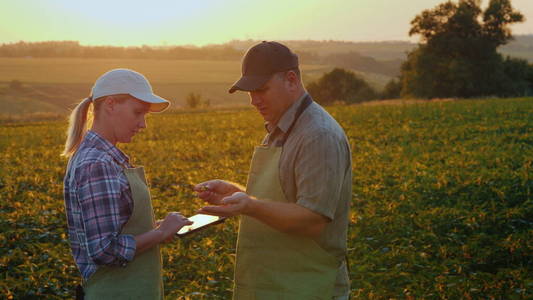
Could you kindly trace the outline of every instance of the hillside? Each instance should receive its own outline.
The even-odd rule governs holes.
[[[406,41],[388,41],[366,42],[338,41],[331,40],[327,41],[322,41],[306,40],[302,41],[286,40],[288,41],[281,41],[296,51],[312,53],[322,57],[334,54],[343,53],[356,52],[363,56],[371,57],[377,60],[385,60],[405,59],[405,53],[413,49],[417,45]],[[255,40],[236,40],[226,43],[230,46],[243,51],[259,41]]]
[[[188,93],[195,92],[210,100],[212,106],[218,107],[247,105],[249,101],[247,94],[243,93],[228,94],[227,90],[235,80],[240,77],[240,61],[159,60],[141,59],[93,59],[71,58],[0,58],[0,118],[9,115],[16,115],[40,112],[62,114],[66,113],[81,99],[89,95],[92,85],[98,76],[111,69],[120,67],[134,69],[146,75],[151,82],[156,93],[172,101],[174,109],[185,105],[185,98]],[[334,67],[326,65],[303,65],[304,82],[308,82],[317,78]],[[377,74],[367,73],[359,73],[377,88],[382,88],[387,81],[389,77]],[[20,87],[12,88],[12,81],[20,81]]]
[[[94,81],[99,75],[110,69],[120,67],[131,68],[145,74],[151,81],[156,92],[172,100],[175,109],[183,106],[186,95],[191,92],[199,93],[215,107],[247,105],[249,99],[245,93],[227,94],[227,88],[240,76],[240,58],[245,49],[258,41],[245,40],[243,41],[232,41],[222,45],[212,45],[200,48],[196,47],[158,48],[85,47],[76,42],[20,43],[0,45],[0,56],[12,55],[9,57],[0,57],[0,119],[10,115],[21,115],[31,113],[42,113],[65,114],[80,99],[87,96]],[[381,90],[390,79],[399,75],[400,67],[408,52],[414,48],[416,44],[403,41],[374,42],[316,41],[284,41],[299,54],[303,65],[304,82],[308,83],[335,67],[341,67],[358,73],[377,89]],[[518,36],[510,43],[500,49],[501,54],[524,58],[533,63],[533,35]],[[22,86],[18,89],[10,88],[11,81],[20,81]],[[83,57],[85,55],[94,56],[104,55],[111,56],[106,58]],[[59,54],[73,56],[66,58],[52,57]],[[174,59],[184,55],[190,59]],[[38,56],[21,56],[24,54],[34,54]]]

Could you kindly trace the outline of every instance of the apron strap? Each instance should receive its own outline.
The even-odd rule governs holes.
[[[291,125],[285,134],[282,138],[277,144],[279,145],[277,146],[283,146],[292,131],[292,130],[300,116],[313,101],[309,94],[306,94],[305,98],[304,99],[297,109],[296,114],[295,112],[295,117]]]

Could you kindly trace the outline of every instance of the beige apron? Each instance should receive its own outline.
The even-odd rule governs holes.
[[[125,299],[163,299],[163,291],[161,259],[159,246],[157,245],[139,255],[136,255],[133,261],[129,262],[125,268],[119,267],[114,267],[100,266],[96,272],[92,275],[84,285],[85,298],[90,300],[95,299],[101,300],[110,299],[114,300]],[[124,227],[121,233],[125,234],[138,235],[149,231],[153,229],[155,225],[154,217],[150,194],[146,181],[143,167],[124,169],[132,193],[133,203],[133,211],[130,218]]]
[[[242,216],[240,224],[237,246],[234,295],[233,300],[287,300],[332,299],[337,272],[340,263],[334,256],[328,253],[310,239],[282,233],[270,227],[251,217]],[[279,163],[282,147],[256,147],[252,160],[246,190],[248,194],[264,201],[275,202],[288,202],[280,184]],[[296,114],[295,122],[305,107]]]

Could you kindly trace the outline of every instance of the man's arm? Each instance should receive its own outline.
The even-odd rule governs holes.
[[[232,195],[221,200],[220,205],[204,207],[198,211],[201,213],[222,216],[233,216],[243,214],[254,218],[279,231],[290,234],[305,236],[313,238],[318,237],[323,230],[329,219],[304,207],[294,203],[270,202],[263,201],[250,196],[243,192],[237,192]]]
[[[305,140],[300,149],[307,149],[299,153],[295,165],[296,186],[297,186],[296,203],[290,203],[263,201],[246,194],[242,187],[222,180],[214,180],[199,184],[194,188],[199,193],[199,197],[214,205],[201,208],[200,213],[222,216],[233,216],[243,214],[254,218],[278,230],[286,233],[314,237],[318,237],[328,223],[333,219],[337,205],[346,167],[346,158],[349,153],[347,146],[337,137],[326,131],[316,132]],[[199,188],[203,186],[207,187],[207,191]]]

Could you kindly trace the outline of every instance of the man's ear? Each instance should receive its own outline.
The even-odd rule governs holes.
[[[292,89],[296,88],[298,85],[299,78],[298,77],[294,71],[290,70],[289,72],[288,70],[285,76],[286,79],[289,84],[289,87]]]

